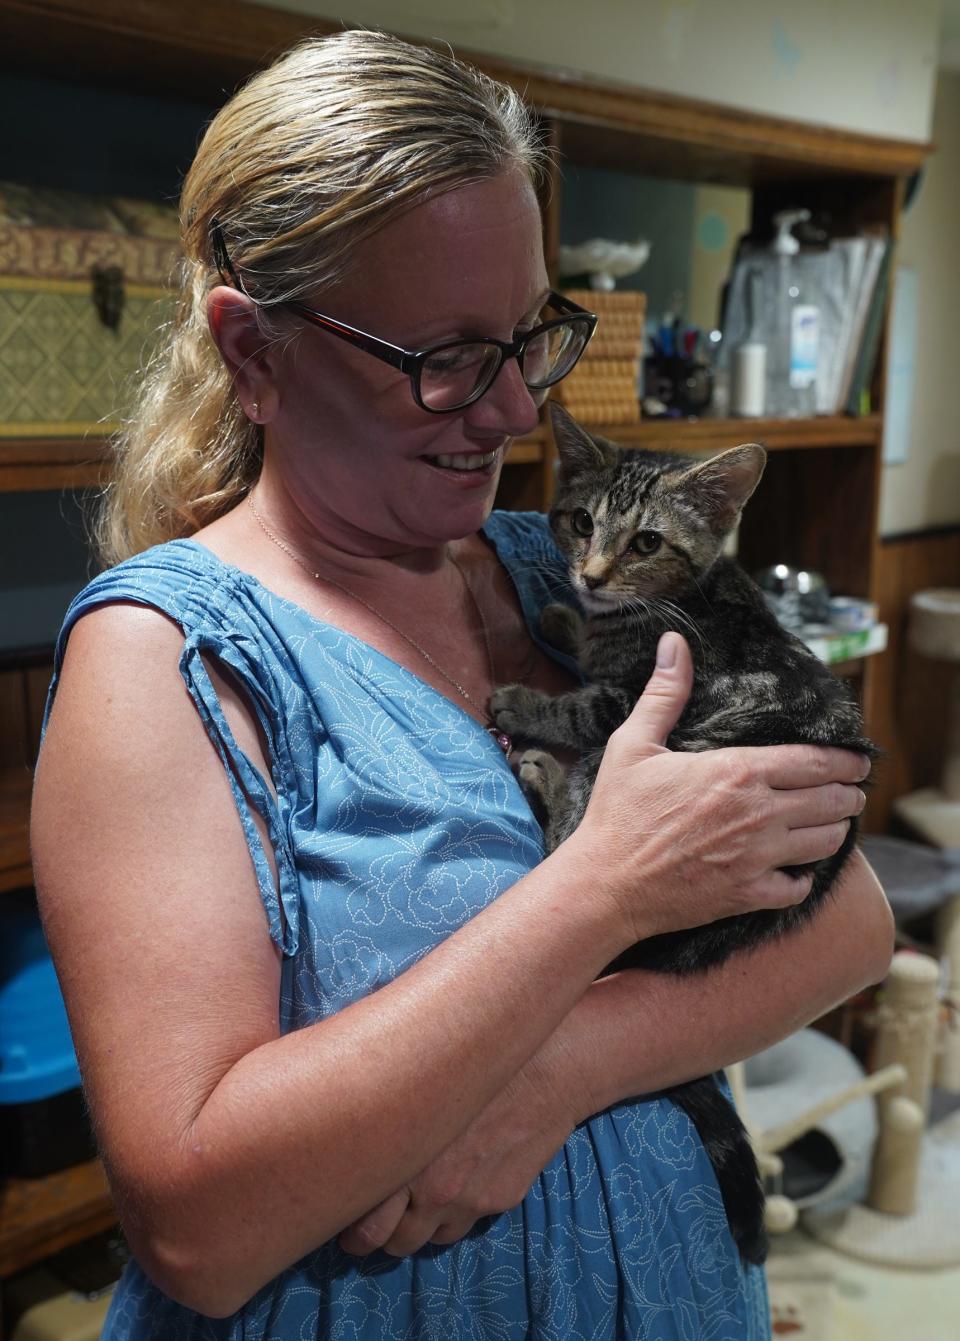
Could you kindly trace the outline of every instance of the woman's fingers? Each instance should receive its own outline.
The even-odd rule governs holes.
[[[832,824],[858,816],[866,805],[866,795],[859,787],[837,783],[778,794],[777,801],[782,807],[783,818],[790,829],[803,829]]]
[[[736,753],[742,756],[752,772],[774,790],[796,790],[817,787],[831,783],[854,784],[863,780],[870,771],[871,764],[866,756],[850,750],[810,745],[781,745],[783,746],[736,747]]]
[[[391,1256],[405,1257],[415,1252],[432,1240],[439,1230],[438,1221],[444,1213],[437,1208],[427,1208],[422,1213],[411,1204],[395,1231],[383,1245],[383,1250]]]
[[[411,1201],[411,1193],[409,1187],[404,1187],[386,1199],[366,1215],[343,1231],[339,1237],[339,1244],[344,1251],[353,1255],[365,1255],[383,1247],[397,1230]]]
[[[835,854],[843,844],[849,833],[850,821],[846,819],[832,824],[827,824],[811,828],[791,830],[786,837],[782,846],[782,860],[784,865],[797,866],[823,860]]]
[[[778,909],[787,908],[803,902],[811,891],[814,877],[812,871],[793,876],[786,871],[774,870],[752,882],[749,889],[753,909]]]

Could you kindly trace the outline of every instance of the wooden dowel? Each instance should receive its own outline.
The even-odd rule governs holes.
[[[907,1077],[906,1068],[897,1062],[831,1095],[797,1116],[760,1134],[759,1139],[762,1150],[767,1153],[781,1150],[817,1125],[821,1120],[854,1100],[880,1093],[889,1088],[903,1084]]]
[[[881,1114],[880,1131],[872,1166],[868,1203],[872,1209],[889,1214],[908,1215],[915,1211],[923,1131],[925,1126],[924,1114],[919,1104],[903,1096],[895,1096],[884,1106]]]

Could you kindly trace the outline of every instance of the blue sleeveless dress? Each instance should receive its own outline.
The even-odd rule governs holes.
[[[127,600],[157,608],[177,622],[185,633],[179,671],[229,776],[260,885],[269,933],[282,952],[281,1021],[285,1032],[326,1017],[400,974],[534,867],[543,857],[542,834],[497,743],[468,714],[409,671],[355,637],[325,624],[194,542],[182,539],[149,550],[98,576],[71,604],[59,639],[51,700],[69,630],[81,615],[104,602]],[[515,1210],[484,1221],[454,1246],[428,1246],[406,1259],[349,1257],[331,1241],[285,1271],[228,1320],[207,1319],[169,1300],[131,1262],[116,1290],[102,1341],[614,1341],[764,1341],[770,1334],[763,1272],[740,1265],[709,1161],[687,1117],[664,1098],[642,1097],[622,1103],[578,1126]],[[560,557],[541,514],[495,513],[483,530],[515,584],[532,636],[545,603],[569,598]],[[224,661],[244,687],[266,733],[277,800],[234,740],[202,660],[204,655]],[[265,818],[279,871],[279,898],[249,805]]]

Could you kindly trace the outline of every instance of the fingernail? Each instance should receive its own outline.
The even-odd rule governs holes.
[[[657,646],[656,666],[660,669],[669,669],[675,665],[677,656],[677,640],[674,634],[666,633],[661,638]]]
[[[860,755],[863,770],[861,776],[856,780],[861,781],[867,777],[871,770],[872,764],[868,757]]]

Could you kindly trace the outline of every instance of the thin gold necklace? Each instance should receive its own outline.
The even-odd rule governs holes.
[[[442,668],[430,653],[364,598],[336,579],[315,571],[289,546],[271,531],[248,495],[247,503],[256,521],[268,539],[315,579],[336,587],[365,608],[379,620],[390,628],[418,653],[486,722],[485,728],[507,756],[513,748],[511,737],[496,726],[489,713],[478,704],[462,685]],[[491,687],[494,683],[493,657],[486,622],[466,575],[454,556],[450,553],[449,558],[460,575],[483,635]]]

